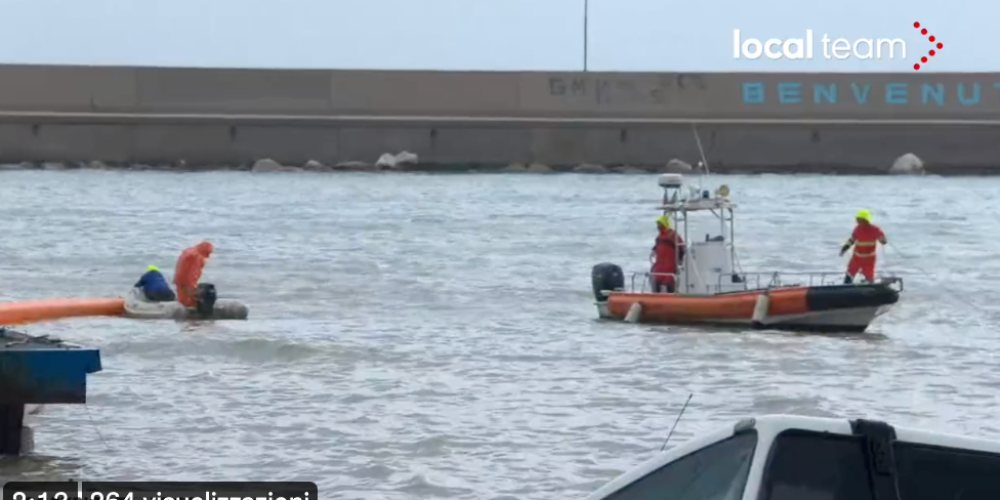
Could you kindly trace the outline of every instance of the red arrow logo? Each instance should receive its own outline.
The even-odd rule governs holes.
[[[939,42],[935,36],[930,34],[926,28],[922,28],[920,22],[913,22],[913,28],[920,30],[921,35],[927,36],[928,40],[935,48],[930,49],[926,56],[921,57],[920,63],[915,63],[913,67],[915,71],[919,71],[921,68],[921,63],[925,64],[929,62],[929,57],[934,57],[937,53],[937,51],[943,49],[943,43]]]

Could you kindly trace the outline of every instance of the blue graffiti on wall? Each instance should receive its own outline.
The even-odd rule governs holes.
[[[810,84],[794,81],[779,82],[769,87],[765,82],[755,81],[746,81],[741,84],[742,102],[747,105],[767,104],[776,102],[781,105],[795,105],[810,102],[816,105],[853,105],[866,106],[870,103],[901,106],[910,105],[919,105],[943,107],[950,102],[956,102],[964,106],[1000,105],[1000,82],[990,83],[975,82],[958,84],[950,88],[942,83],[919,83],[893,82],[875,85],[868,83],[853,82],[848,84],[828,83],[818,83]]]

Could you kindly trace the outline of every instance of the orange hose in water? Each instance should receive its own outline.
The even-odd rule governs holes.
[[[14,325],[23,324],[74,317],[99,316],[119,316],[124,314],[124,298],[91,298],[81,299],[57,298],[35,300],[4,303],[0,303],[0,325]]]

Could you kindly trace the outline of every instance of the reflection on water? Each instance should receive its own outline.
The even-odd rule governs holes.
[[[355,175],[38,171],[0,173],[0,203],[7,222],[0,246],[0,299],[123,294],[149,263],[170,272],[180,249],[208,237],[218,248],[205,273],[221,293],[250,304],[249,322],[187,323],[98,318],[34,325],[29,330],[101,348],[104,370],[90,377],[87,406],[50,406],[34,418],[37,456],[0,461],[0,476],[10,479],[91,479],[310,480],[337,498],[549,498],[584,494],[657,452],[689,393],[694,395],[670,443],[748,414],[776,413],[882,418],[901,424],[995,436],[1000,376],[996,373],[1000,296],[987,277],[1000,274],[999,242],[981,236],[999,231],[997,179],[729,176],[714,181],[728,184],[738,205],[737,241],[744,270],[841,271],[847,260],[837,256],[858,208],[869,208],[899,252],[886,251],[879,265],[907,278],[902,302],[863,335],[846,336],[635,325],[597,321],[590,293],[590,265],[611,260],[630,270],[645,270],[654,235],[658,190],[654,176],[516,175]]]

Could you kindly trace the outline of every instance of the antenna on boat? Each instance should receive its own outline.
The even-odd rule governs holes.
[[[702,163],[704,165],[706,174],[710,174],[709,166],[700,138],[700,136],[697,130],[697,125],[694,123],[692,123],[692,129],[695,136],[697,147],[698,147]]]
[[[677,426],[681,418],[689,403],[693,396],[693,393],[690,393],[686,401],[682,407],[677,417],[662,446],[660,451],[662,452],[665,448],[669,440]]]

